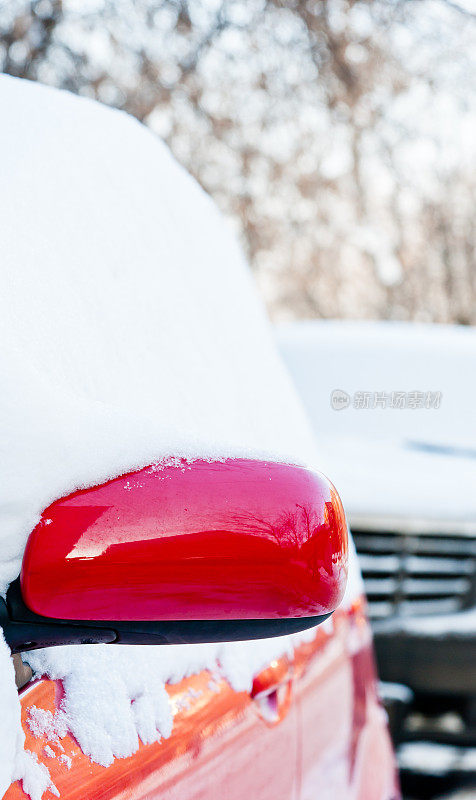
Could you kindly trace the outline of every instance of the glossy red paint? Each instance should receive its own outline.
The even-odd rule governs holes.
[[[31,610],[45,616],[63,619],[151,621],[159,620],[264,619],[320,615],[335,610],[344,591],[347,567],[347,532],[343,508],[335,489],[323,475],[292,465],[241,459],[211,462],[201,460],[153,466],[128,474],[91,489],[77,492],[49,506],[28,541],[21,576],[22,596]]]

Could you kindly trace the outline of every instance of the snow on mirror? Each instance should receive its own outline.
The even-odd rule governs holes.
[[[177,458],[188,462],[239,459],[301,465],[312,470],[319,465],[307,419],[279,357],[245,263],[233,237],[211,200],[175,161],[164,144],[132,118],[91,101],[28,82],[0,76],[1,148],[9,157],[1,160],[2,290],[0,297],[1,379],[0,409],[2,454],[0,461],[0,589],[3,594],[18,577],[27,539],[39,524],[50,536],[44,510],[67,496]],[[102,765],[138,749],[138,737],[168,736],[173,722],[164,687],[165,682],[219,664],[234,687],[248,687],[253,675],[271,657],[294,650],[294,636],[242,643],[148,647],[146,657],[139,646],[68,646],[30,652],[28,659],[35,673],[64,681],[65,721],[85,752]],[[0,795],[14,778],[22,778],[25,791],[38,800],[50,784],[47,770],[24,752],[19,706],[9,652],[0,634],[0,682],[2,717],[0,724]],[[318,614],[339,600],[345,569],[345,555],[336,542],[336,550],[315,561],[319,575],[307,600],[298,595],[278,613]],[[84,552],[85,539],[69,543],[67,530],[58,520],[67,505],[50,526],[62,555]],[[149,698],[155,715],[146,724],[132,715],[131,700],[139,695]],[[126,605],[109,595],[103,613],[125,621]],[[111,691],[99,693],[91,675],[105,669]],[[103,545],[92,536],[87,545],[94,559]],[[122,542],[115,541],[104,555],[118,553]],[[34,603],[24,572],[23,582],[28,600]],[[120,721],[110,734],[110,714]],[[270,613],[259,603],[250,612]],[[70,557],[67,569],[73,574],[75,558]],[[328,581],[328,600],[320,594]],[[123,497],[136,494],[122,486]],[[161,617],[171,612],[162,604]],[[265,546],[277,553],[269,538]]]

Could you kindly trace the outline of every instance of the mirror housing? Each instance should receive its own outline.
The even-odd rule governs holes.
[[[294,465],[242,459],[184,461],[179,459],[124,475],[99,486],[75,492],[47,507],[27,543],[20,580],[8,590],[6,607],[7,623],[0,621],[15,650],[48,645],[44,635],[17,626],[43,626],[56,644],[71,641],[100,641],[142,643],[169,643],[242,639],[284,634],[313,626],[333,612],[343,596],[347,570],[347,529],[341,502],[333,486],[323,475]]]

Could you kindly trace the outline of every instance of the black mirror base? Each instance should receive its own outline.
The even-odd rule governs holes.
[[[0,598],[0,626],[13,653],[61,645],[105,643],[113,644],[166,645],[173,644],[212,643],[224,641],[240,641],[280,636],[300,632],[318,625],[329,618],[331,614],[288,619],[198,620],[147,622],[75,621],[52,619],[38,615],[28,609],[22,598],[19,578],[8,589],[6,601]]]

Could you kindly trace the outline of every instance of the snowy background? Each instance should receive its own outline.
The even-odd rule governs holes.
[[[0,583],[3,588],[18,571],[23,544],[42,507],[67,490],[171,453],[215,455],[243,452],[317,463],[335,480],[350,516],[410,514],[451,519],[456,509],[469,525],[475,522],[476,385],[476,231],[473,218],[476,199],[476,8],[472,0],[324,0],[318,4],[275,0],[114,0],[0,0],[0,68],[4,73],[66,90],[127,112],[151,129],[149,134],[124,117],[103,112],[99,122],[89,102],[72,105],[67,124],[59,108],[74,101],[45,91],[40,103],[28,85],[20,97],[9,79],[2,80],[1,187],[4,282],[0,320],[4,385],[0,412],[10,423],[3,435],[2,487]],[[440,411],[404,411],[398,418],[389,409],[333,411],[328,400],[332,390],[435,390],[444,395]],[[317,456],[294,390],[277,357],[270,331],[240,253],[200,186],[212,196],[241,240],[271,318],[279,323],[301,320],[367,320],[357,328],[330,321],[327,327],[280,327],[274,334],[307,408],[318,444]],[[113,743],[117,753],[133,748],[138,729],[154,720],[167,729],[160,697],[153,697],[141,721],[128,720],[125,740]],[[187,369],[179,374],[163,349],[160,376],[151,367],[165,332]],[[1,739],[10,763],[22,747],[20,736]],[[437,776],[442,758],[429,748],[420,754]],[[240,679],[245,683],[262,654],[251,652]],[[105,188],[94,213],[88,201],[93,183]],[[41,668],[66,675],[71,666],[60,658]],[[83,265],[96,275],[98,293],[90,297]],[[127,700],[133,669],[116,675]],[[378,327],[373,320],[403,321],[424,326]],[[178,162],[199,181],[192,183],[155,135],[165,140]],[[458,476],[452,498],[443,490],[449,474]],[[141,326],[134,326],[127,299],[140,309]],[[259,398],[243,388],[255,383],[268,388]],[[138,272],[149,288],[140,298],[135,290]],[[18,775],[32,772],[21,754],[16,767]],[[220,393],[203,375],[220,377]],[[114,190],[118,172],[128,193]],[[456,326],[437,330],[423,324],[434,322]],[[101,728],[90,748],[101,751]],[[418,798],[439,788],[418,786]],[[194,330],[194,350],[184,331]],[[114,284],[114,297],[100,289]],[[127,366],[127,380],[114,354]],[[12,694],[10,729],[16,714]],[[117,118],[122,132],[114,145]],[[376,486],[369,506],[368,485]],[[219,402],[233,394],[235,404]]]
[[[317,3],[245,0],[114,0],[1,0],[0,5],[0,70],[67,89],[130,112],[166,140],[179,161],[194,175],[236,225],[274,318],[315,317],[383,318],[466,323],[476,323],[474,206],[476,194],[474,118],[476,111],[476,8],[473,0],[326,0]]]

